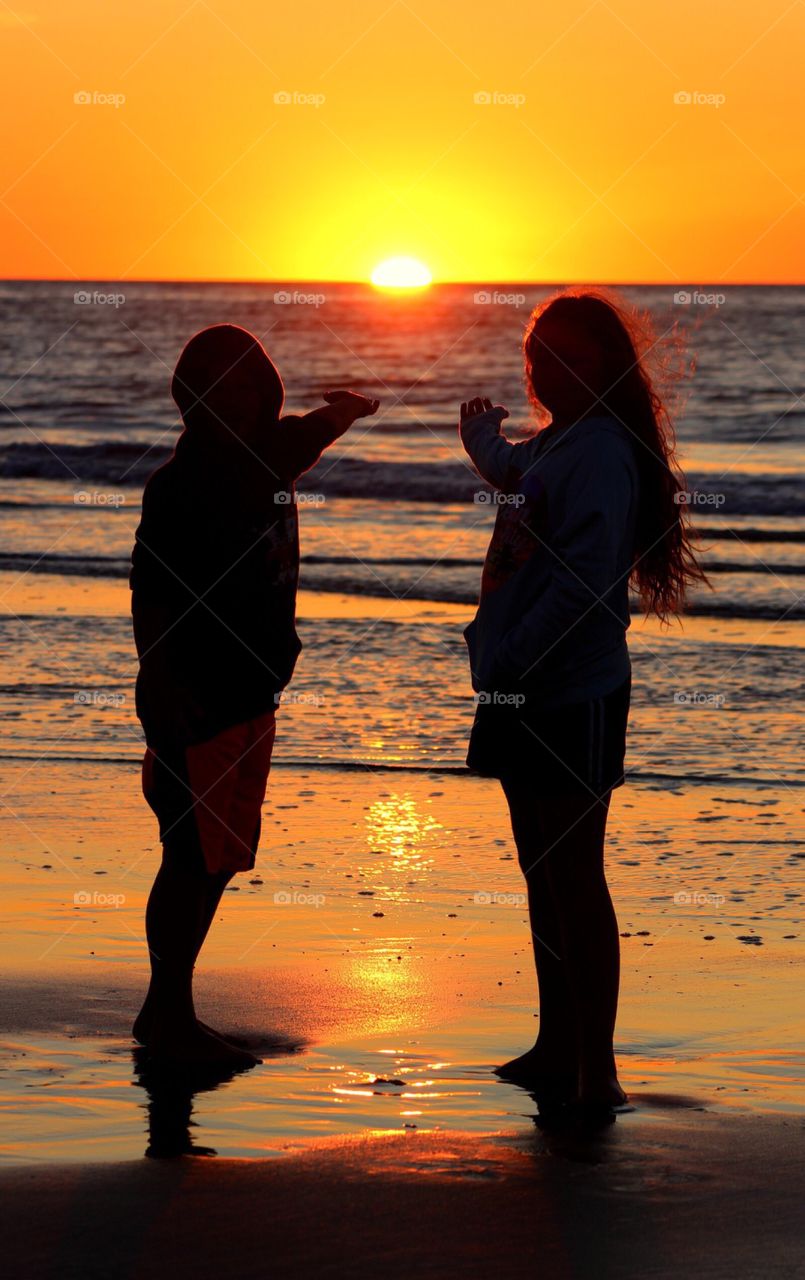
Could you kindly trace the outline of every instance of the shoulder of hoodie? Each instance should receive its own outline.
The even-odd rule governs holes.
[[[146,482],[143,491],[142,499],[143,513],[148,508],[159,506],[168,501],[173,501],[181,489],[177,482],[176,466],[174,454],[151,473]]]
[[[189,479],[175,453],[150,474],[143,489],[141,507],[141,518],[143,522],[173,526],[189,519],[204,507],[202,496]]]
[[[541,463],[553,455],[559,460],[575,463],[582,459],[597,468],[620,464],[625,465],[630,472],[636,471],[635,448],[633,436],[625,425],[610,416],[601,415],[582,420],[558,434],[545,450],[539,453],[536,462]],[[541,433],[534,437],[535,442],[539,441]]]

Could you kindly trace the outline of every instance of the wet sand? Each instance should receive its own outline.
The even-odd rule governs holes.
[[[718,1117],[669,1109],[654,1126],[621,1121],[591,1141],[537,1134],[519,1142],[417,1134],[338,1142],[280,1162],[191,1160],[48,1168],[0,1173],[0,1196],[4,1209],[4,1259],[9,1275],[65,1280],[115,1276],[261,1277],[272,1274],[300,1277],[493,1277],[514,1273],[554,1277],[633,1276],[654,1280],[700,1273],[717,1278],[789,1277],[798,1273],[802,1255],[801,1207],[805,1187],[801,1121],[744,1116]]]
[[[498,786],[490,781],[423,772],[287,768],[274,770],[257,869],[233,881],[206,947],[197,983],[201,1015],[227,1032],[243,1035],[269,1055],[264,1067],[198,1099],[199,1141],[229,1156],[268,1154],[339,1136],[405,1129],[486,1133],[529,1131],[534,1108],[528,1096],[492,1076],[491,1067],[527,1047],[537,1031],[535,989],[523,888]],[[805,1110],[805,1057],[801,1048],[802,848],[792,836],[800,827],[801,795],[794,789],[691,786],[685,794],[642,784],[623,787],[612,802],[609,871],[622,934],[623,978],[617,1045],[624,1085],[632,1095],[684,1095],[709,1108],[800,1113]],[[5,1159],[134,1158],[144,1147],[143,1093],[134,1088],[129,1029],[146,982],[142,913],[158,855],[151,820],[130,765],[8,762],[0,832],[7,855],[2,867],[0,1099],[6,1113]]]
[[[626,786],[613,801],[609,869],[623,937],[623,991],[617,1043],[622,1079],[637,1109],[597,1135],[549,1135],[535,1127],[535,1100],[492,1075],[493,1066],[531,1043],[538,1023],[522,886],[497,784],[436,772],[277,767],[273,774],[258,867],[226,893],[198,981],[201,1016],[258,1047],[265,1064],[230,1081],[157,1082],[137,1067],[128,1033],[146,978],[141,915],[157,856],[153,828],[130,764],[7,762],[0,835],[8,852],[1,871],[0,1104],[4,1113],[2,1188],[12,1274],[66,1276],[234,1272],[247,1277],[286,1267],[292,1275],[497,1275],[507,1266],[530,1266],[549,1275],[679,1275],[697,1266],[714,1275],[791,1275],[800,1213],[805,1076],[800,1030],[803,939],[801,794],[792,788]],[[142,1160],[145,1150],[156,1156],[191,1150],[218,1159]]]

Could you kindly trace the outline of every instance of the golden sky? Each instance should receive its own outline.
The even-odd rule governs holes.
[[[0,0],[0,37],[3,53],[2,109],[7,128],[1,159],[2,276],[107,279],[367,279],[377,261],[400,253],[422,259],[437,280],[803,282],[803,166],[805,4],[800,0],[567,0],[550,5],[499,0],[492,6],[447,0],[366,0],[277,3],[258,0],[47,0],[13,9]]]

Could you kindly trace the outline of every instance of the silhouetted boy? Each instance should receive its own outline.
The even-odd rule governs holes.
[[[325,394],[328,404],[304,416],[280,418],[285,392],[279,375],[258,339],[238,326],[218,325],[197,333],[181,353],[171,391],[185,424],[172,458],[152,475],[146,486],[132,560],[132,611],[138,656],[137,709],[147,739],[142,788],[159,821],[164,856],[147,904],[146,927],[152,972],[148,995],[132,1030],[154,1058],[248,1066],[258,1061],[196,1019],[192,990],[193,968],[224,889],[234,873],[253,868],[275,731],[275,707],[291,675],[301,646],[294,626],[299,554],[294,483],[357,418],[374,413],[379,403],[344,390]]]

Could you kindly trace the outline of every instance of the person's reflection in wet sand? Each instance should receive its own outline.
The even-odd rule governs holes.
[[[532,1117],[535,1128],[548,1140],[554,1139],[560,1143],[557,1153],[568,1154],[567,1144],[581,1152],[591,1141],[604,1135],[605,1131],[615,1124],[620,1112],[609,1106],[580,1105],[569,1101],[560,1087],[547,1086],[540,1089],[524,1089],[536,1105],[536,1112]],[[633,1112],[635,1107],[627,1104],[622,1113]]]
[[[145,1049],[133,1050],[135,1082],[146,1091],[149,1142],[144,1155],[149,1158],[172,1158],[185,1155],[200,1156],[213,1156],[218,1153],[214,1148],[196,1144],[192,1138],[194,1102],[197,1093],[212,1091],[231,1081],[241,1071],[237,1068],[208,1065],[204,1066],[180,1067],[163,1064],[150,1059]]]
[[[537,1112],[533,1119],[535,1126],[545,1135],[560,1134],[572,1134],[581,1140],[597,1136],[604,1130],[616,1123],[617,1115],[611,1108],[603,1107],[585,1110],[569,1106],[553,1097],[545,1097],[531,1093],[537,1105]]]
[[[217,1155],[217,1149],[194,1142],[192,1132],[196,1125],[193,1117],[196,1094],[212,1092],[231,1082],[235,1077],[251,1069],[249,1065],[199,1064],[172,1064],[153,1058],[146,1048],[133,1049],[134,1083],[145,1090],[147,1097],[148,1135],[149,1141],[145,1153],[146,1158],[163,1159],[184,1156],[208,1157]],[[303,1050],[303,1043],[283,1039],[259,1044],[259,1052],[265,1058],[295,1054]]]

